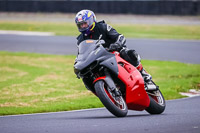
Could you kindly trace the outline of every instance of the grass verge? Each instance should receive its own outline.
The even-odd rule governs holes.
[[[125,35],[125,37],[144,38],[148,38],[169,39],[200,39],[200,26],[198,25],[156,25],[132,24],[116,24],[112,25],[118,32]],[[30,31],[34,31],[49,32],[53,32],[57,35],[64,35],[77,36],[79,33],[74,23],[67,23],[61,22],[63,23],[53,22],[23,22],[13,21],[15,22],[0,21],[0,30],[9,30]]]
[[[81,80],[78,80],[73,72],[73,65],[75,56],[66,56],[50,55],[27,53],[22,53],[0,52],[0,115],[19,114],[62,111],[80,109],[90,108],[103,107],[103,106],[96,96],[89,92],[84,86]],[[200,79],[200,65],[187,64],[175,62],[161,61],[157,61],[143,60],[143,64],[148,72],[152,74],[154,81],[158,84],[166,99],[175,99],[183,97],[178,92],[185,92],[192,88],[199,89]]]

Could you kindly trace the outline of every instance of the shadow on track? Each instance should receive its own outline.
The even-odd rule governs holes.
[[[58,119],[73,120],[78,120],[79,119],[80,120],[85,119],[86,121],[86,119],[90,120],[99,119],[118,119],[129,118],[144,117],[153,116],[149,114],[138,114],[136,115],[128,115],[125,117],[115,117],[114,115],[110,115],[98,116],[78,116],[70,117],[72,116],[68,117],[60,118],[55,118]]]

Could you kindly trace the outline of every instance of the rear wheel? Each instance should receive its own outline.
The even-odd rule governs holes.
[[[124,117],[126,116],[128,111],[127,106],[122,96],[114,96],[116,95],[112,92],[111,91],[105,82],[100,80],[101,81],[97,81],[94,86],[96,93],[99,98],[106,108],[114,115],[118,117]]]
[[[147,108],[146,109],[147,112],[151,114],[161,114],[165,109],[166,105],[165,100],[160,90],[158,88],[158,90],[147,92],[149,96],[150,100],[150,106]]]

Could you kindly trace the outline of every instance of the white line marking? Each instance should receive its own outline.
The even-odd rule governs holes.
[[[67,113],[80,112],[89,111],[98,110],[105,109],[105,107],[101,108],[97,108],[85,109],[78,110],[66,111],[54,112],[40,113],[26,114],[12,115],[10,115],[0,116],[0,118],[3,117],[13,117],[24,116],[28,116],[41,115],[54,114],[63,113]]]
[[[190,89],[189,92],[180,92],[181,95],[190,97],[199,96],[200,96],[200,90],[192,89]]]
[[[171,101],[184,100],[190,99],[196,97],[200,97],[198,96],[194,96],[192,97],[186,97],[178,99],[167,100],[165,101],[170,101],[171,103]]]
[[[0,30],[0,34],[10,34],[19,35],[30,36],[34,36],[32,35],[37,36],[53,36],[56,35],[52,32],[39,32],[25,31],[15,31],[11,30],[13,31],[4,30]]]

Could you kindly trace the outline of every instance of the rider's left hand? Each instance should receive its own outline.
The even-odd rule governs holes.
[[[117,43],[113,43],[115,44],[110,44],[109,50],[112,51],[118,51],[123,48]]]

